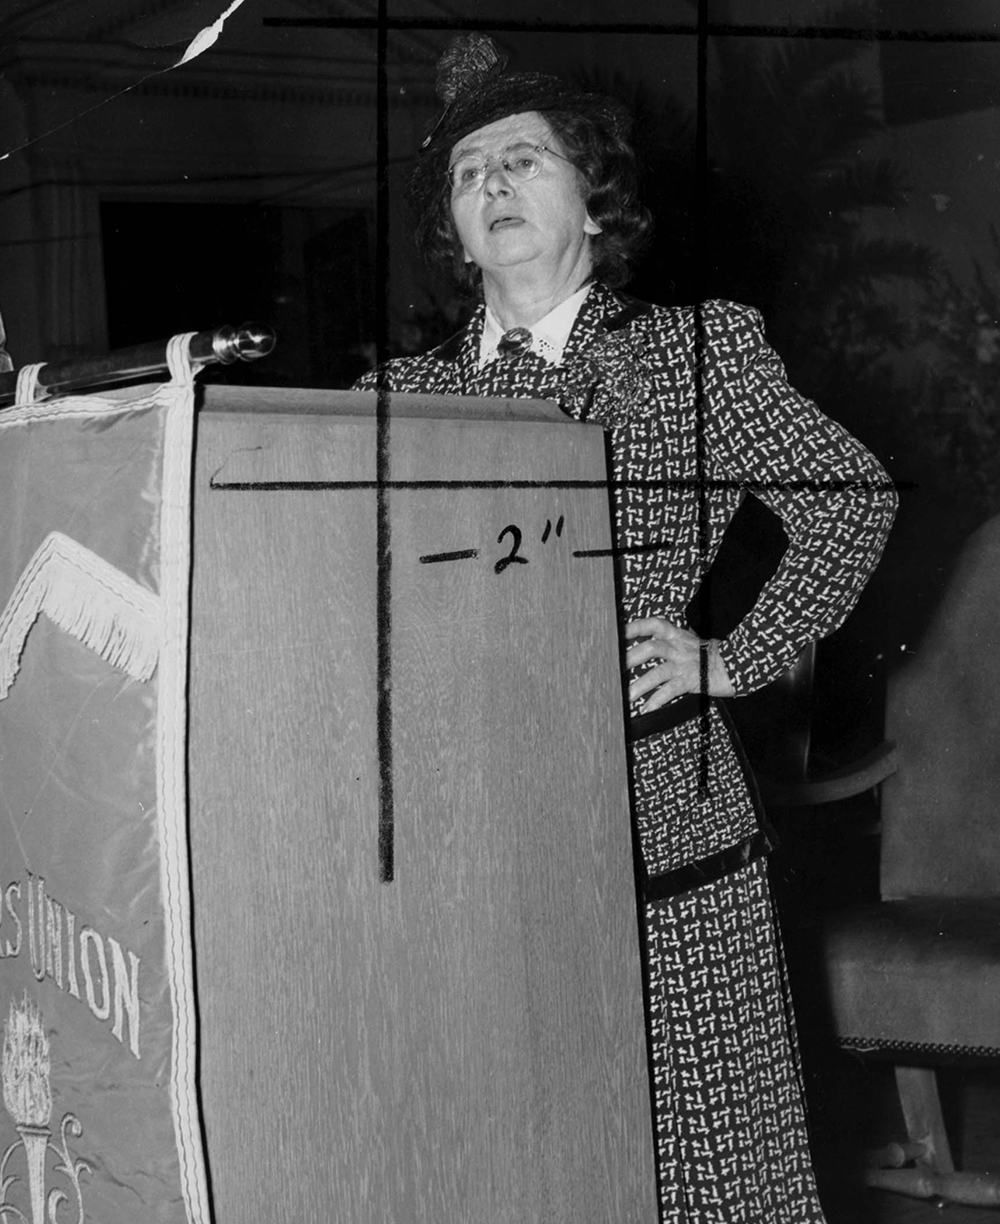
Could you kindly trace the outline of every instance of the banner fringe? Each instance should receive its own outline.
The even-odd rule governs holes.
[[[149,681],[157,666],[160,643],[159,598],[93,552],[61,532],[51,532],[27,564],[0,616],[0,701],[6,697],[17,674],[28,634],[42,611],[53,623],[137,681]]]

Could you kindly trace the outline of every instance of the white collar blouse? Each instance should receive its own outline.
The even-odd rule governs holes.
[[[591,289],[589,282],[549,312],[530,329],[531,335],[530,350],[540,357],[549,365],[559,365],[575,320]],[[479,368],[482,369],[498,357],[498,344],[505,333],[492,310],[487,305],[480,342]]]

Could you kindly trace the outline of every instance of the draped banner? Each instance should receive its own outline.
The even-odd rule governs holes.
[[[3,1027],[0,1127],[0,1224],[140,1224],[144,1221],[208,1224],[209,1212],[195,1088],[195,1034],[185,802],[185,744],[191,473],[194,390],[185,337],[175,337],[168,349],[172,380],[158,387],[32,403],[32,370],[21,371],[18,406],[0,413],[0,1021]]]

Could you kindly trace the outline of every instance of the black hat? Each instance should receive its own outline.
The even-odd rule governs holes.
[[[631,122],[626,108],[612,98],[573,87],[554,75],[506,72],[507,61],[488,34],[470,33],[454,37],[437,64],[436,91],[445,108],[421,145],[410,186],[411,197],[418,206],[429,199],[437,189],[451,149],[459,139],[486,125],[513,114],[532,111],[565,110],[589,117],[616,136],[626,138]]]

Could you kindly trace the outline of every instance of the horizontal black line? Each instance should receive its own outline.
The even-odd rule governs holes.
[[[533,488],[608,488],[607,480],[502,480],[493,481],[399,480],[380,481],[374,480],[344,480],[340,481],[304,481],[210,482],[210,489],[228,491],[343,491],[347,490],[370,491],[386,488],[393,490],[442,490],[459,491],[467,489],[477,489],[488,490],[506,488],[528,489]]]
[[[854,480],[803,481],[748,481],[705,479],[627,480],[489,480],[471,481],[421,480],[268,481],[250,482],[209,482],[209,488],[215,491],[376,491],[382,489],[401,491],[448,491],[518,489],[676,489],[761,492],[772,491],[796,492],[800,491],[833,492],[856,490],[879,492],[910,490],[917,487],[916,482],[874,482]]]
[[[697,26],[688,23],[628,22],[590,22],[512,21],[500,19],[459,19],[454,17],[432,18],[388,18],[381,24],[377,18],[323,18],[265,17],[262,22],[266,26],[280,28],[376,29],[381,25],[389,31],[483,30],[494,32],[570,33],[614,32],[697,34]]]
[[[472,559],[478,557],[479,554],[477,549],[470,549],[466,550],[423,555],[418,558],[419,562],[425,564],[466,559]]]
[[[609,556],[618,557],[632,555],[639,555],[676,549],[676,542],[663,541],[640,545],[619,547],[618,546],[602,549],[574,550],[572,554],[573,558],[605,557]]]
[[[590,22],[513,22],[500,20],[408,18],[387,19],[380,23],[377,18],[296,18],[264,17],[263,25],[275,28],[384,29],[401,31],[472,30],[583,34],[596,33],[651,34],[689,36],[765,38],[796,38],[825,40],[984,43],[1000,42],[1000,33],[952,30],[934,31],[877,27],[798,26],[762,24],[709,23],[700,29],[697,25],[684,23]]]

